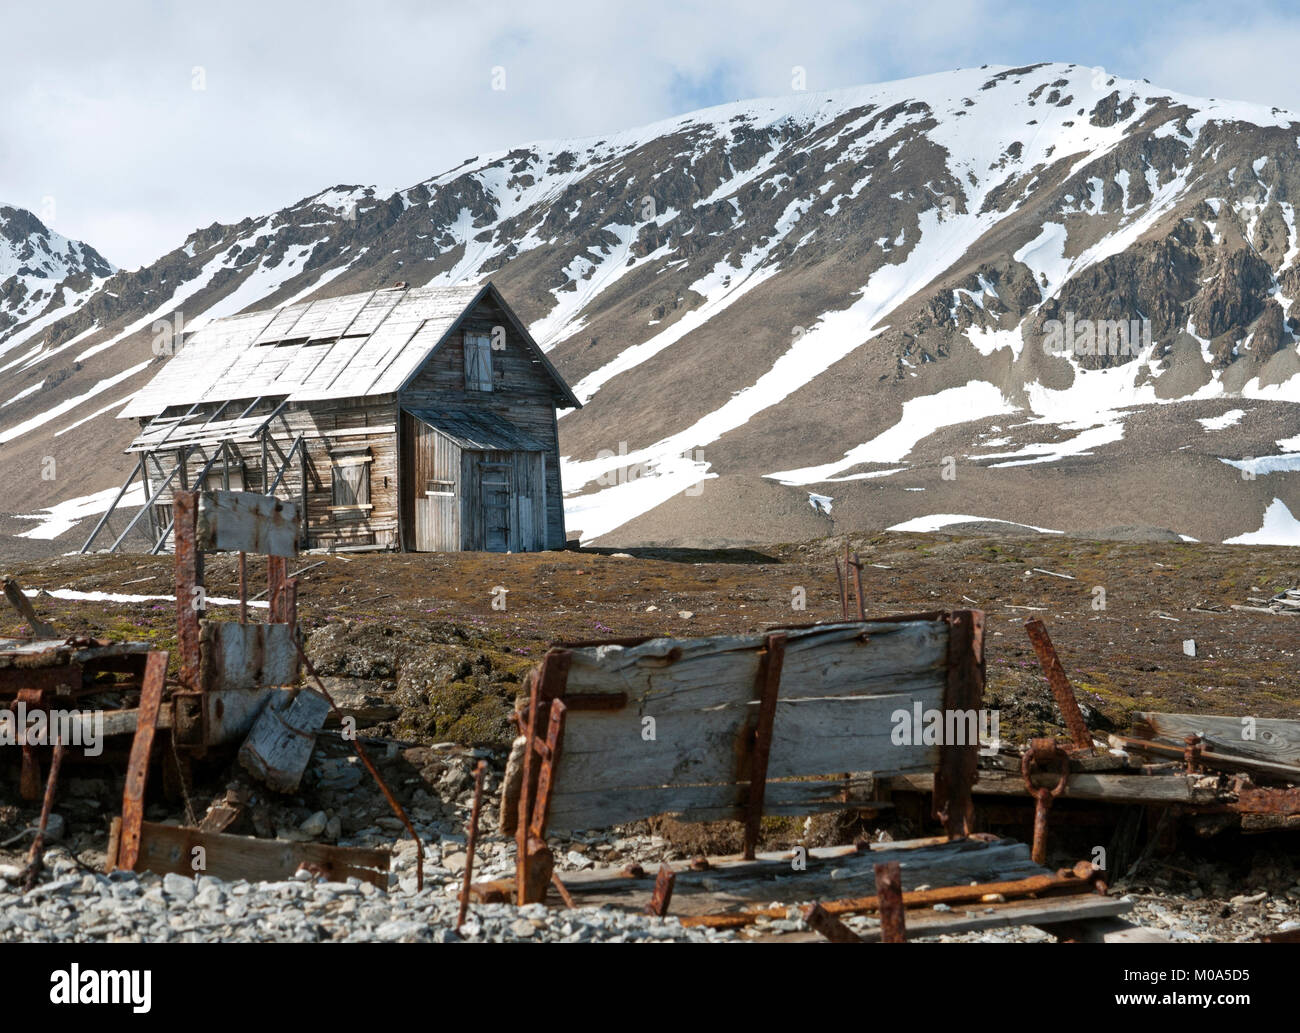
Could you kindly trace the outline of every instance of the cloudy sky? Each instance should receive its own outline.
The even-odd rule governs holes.
[[[86,240],[119,266],[134,267],[174,248],[196,227],[271,211],[339,182],[405,187],[483,153],[539,139],[606,133],[729,100],[790,92],[792,68],[805,68],[808,90],[830,89],[963,67],[1054,60],[1085,64],[1187,93],[1256,101],[1300,110],[1300,82],[1289,60],[1300,48],[1300,15],[1274,2],[1054,3],[983,0],[901,3],[870,0],[712,0],[708,3],[547,0],[512,2],[226,0],[218,4],[121,2],[7,5],[0,70],[0,202],[31,208],[64,234]]]

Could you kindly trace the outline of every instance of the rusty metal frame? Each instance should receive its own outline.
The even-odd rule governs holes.
[[[522,722],[525,744],[516,835],[516,902],[521,905],[543,901],[553,870],[553,857],[544,842],[555,765],[562,742],[565,705],[553,706],[564,694],[573,653],[564,648],[551,648],[530,676],[528,708]],[[543,720],[547,723],[543,734]]]
[[[138,860],[149,766],[168,663],[168,652],[157,651],[149,653],[138,712],[138,722],[130,753],[123,796],[121,828],[116,857],[109,860],[118,868],[133,871]]]

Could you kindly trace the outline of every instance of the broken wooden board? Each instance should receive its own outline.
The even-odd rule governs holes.
[[[563,696],[568,707],[564,750],[558,763],[549,826],[551,830],[602,827],[659,813],[689,814],[691,820],[740,816],[748,794],[747,757],[759,708],[756,687],[766,636],[748,635],[681,640],[657,639],[634,645],[612,644],[574,648]],[[766,813],[808,813],[829,802],[820,783],[781,784],[781,780],[848,772],[934,771],[940,747],[894,740],[900,719],[910,729],[915,707],[924,712],[942,710],[948,678],[948,622],[939,618],[827,625],[788,630],[767,769]],[[619,709],[583,707],[582,696],[621,694],[627,702]]]
[[[884,860],[898,860],[905,891],[925,886],[963,885],[973,882],[1005,882],[1049,873],[1031,860],[1029,847],[1013,839],[931,839],[874,844],[869,848],[841,847],[811,850],[797,860],[807,868],[797,869],[795,852],[759,852],[752,862],[737,857],[709,858],[709,868],[696,871],[689,862],[668,862],[675,876],[672,915],[703,915],[752,907],[756,902],[787,903],[870,895],[875,887],[874,866]],[[655,874],[629,877],[612,868],[562,872],[561,877],[578,906],[642,907],[654,890]]]
[[[299,660],[294,638],[295,627],[286,623],[249,623],[203,620],[200,624],[200,684],[202,691],[233,690],[292,685],[299,681]]]
[[[188,877],[204,873],[224,880],[279,881],[291,879],[298,870],[305,868],[328,881],[339,882],[355,877],[384,890],[388,889],[389,852],[385,850],[345,847],[314,843],[297,843],[201,831],[197,829],[142,822],[138,859],[133,870],[153,872],[160,875],[173,873]],[[116,866],[121,819],[113,819],[106,870],[111,872]]]
[[[1198,784],[1203,780],[1184,774],[1159,775],[1092,773],[1070,774],[1063,799],[1075,799],[1122,803],[1189,803],[1215,803],[1218,799],[1217,789],[1212,786]],[[981,770],[978,779],[972,788],[974,795],[997,795],[1030,796],[1019,773]],[[890,790],[928,793],[933,791],[933,776],[926,774],[903,774],[889,777],[885,782]],[[1053,773],[1035,775],[1034,783],[1050,788],[1056,784],[1058,776]]]
[[[1300,781],[1300,721],[1280,719],[1247,719],[1239,717],[1165,713],[1137,712],[1133,715],[1133,737],[1164,742],[1182,747],[1187,735],[1197,735],[1203,738],[1203,748],[1212,751],[1294,768],[1296,777]]]
[[[297,789],[314,749],[316,734],[323,726],[325,718],[331,709],[329,700],[312,689],[303,688],[270,699],[260,713],[239,752],[238,758],[242,766],[270,788],[287,793]]]
[[[1051,934],[1053,923],[1077,923],[1110,918],[1132,911],[1133,903],[1117,898],[1091,894],[954,907],[949,911],[919,911],[909,909],[906,915],[905,933],[908,941],[920,938],[1030,925],[1038,926]],[[859,934],[864,942],[880,942],[880,928],[863,929]]]
[[[299,514],[297,504],[270,496],[247,492],[214,491],[200,493],[196,532],[197,547],[202,551],[220,551],[247,552],[271,556],[294,557],[298,555]]]

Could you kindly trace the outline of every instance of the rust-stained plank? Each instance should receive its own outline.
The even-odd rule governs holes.
[[[295,503],[269,496],[250,492],[214,491],[201,493],[199,501],[196,537],[200,549],[208,551],[248,552],[270,556],[293,557],[298,554],[299,510]]]
[[[140,828],[138,859],[131,869],[159,874],[173,873],[188,876],[206,874],[226,880],[275,881],[290,879],[300,869],[305,868],[329,881],[341,882],[353,876],[385,890],[388,886],[389,851],[314,843],[298,843],[201,831],[197,828],[169,826],[145,821]],[[127,868],[122,855],[119,848],[119,868]]]
[[[299,663],[291,625],[271,623],[242,624],[231,622],[202,621],[200,635],[200,651],[201,689],[206,692],[291,685],[299,680]]]

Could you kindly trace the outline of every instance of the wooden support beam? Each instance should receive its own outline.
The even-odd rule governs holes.
[[[759,709],[751,744],[743,854],[746,859],[753,860],[760,834],[768,766],[770,756],[774,723],[786,645],[786,636],[783,632],[767,635],[765,647],[761,656],[758,681]]]
[[[978,729],[978,712],[982,704],[985,680],[985,666],[983,648],[984,615],[981,610],[954,611],[948,618],[947,678],[944,700],[945,727],[949,724],[947,717],[955,712],[973,712],[975,720],[966,724]],[[934,780],[934,817],[944,823],[950,837],[968,836],[973,830],[974,811],[971,789],[978,775],[979,744],[977,739],[969,743],[945,743],[940,746],[939,759]],[[952,722],[960,728],[962,722]]]

